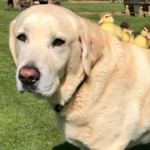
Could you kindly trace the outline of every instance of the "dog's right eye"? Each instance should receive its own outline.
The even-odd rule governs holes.
[[[65,40],[58,38],[57,38],[53,41],[52,45],[55,46],[60,46],[64,44],[65,42]]]
[[[23,33],[19,35],[18,34],[17,39],[23,42],[25,42],[27,38],[25,34]]]

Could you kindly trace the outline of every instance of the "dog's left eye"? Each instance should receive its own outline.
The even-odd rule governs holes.
[[[66,42],[64,40],[57,38],[53,41],[52,45],[55,46],[60,46],[64,44]]]
[[[27,38],[25,34],[23,33],[19,35],[18,34],[17,39],[23,42],[25,42]]]

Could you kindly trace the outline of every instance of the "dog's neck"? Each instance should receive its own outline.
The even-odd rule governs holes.
[[[56,92],[49,98],[48,99],[49,103],[50,101],[50,105],[56,112],[60,112],[64,107],[64,106],[68,104],[74,94],[82,84],[85,78],[85,76],[86,76],[84,71],[82,67],[80,67],[77,73],[78,74],[73,75],[69,75],[64,78],[61,82],[60,86]]]
[[[76,94],[86,79],[86,76],[85,76],[81,83],[78,85],[76,89],[72,95],[73,96],[69,99],[68,100],[64,105],[58,104],[55,105],[54,109],[57,113],[61,112],[62,109],[65,108],[66,105],[70,102],[72,98],[75,94],[75,92]]]

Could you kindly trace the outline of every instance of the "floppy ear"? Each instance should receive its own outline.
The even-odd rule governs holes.
[[[15,24],[15,20],[11,22],[10,27],[9,40],[9,47],[12,55],[15,63],[17,67],[17,58],[15,48],[15,39],[14,32]]]
[[[82,24],[80,30],[79,28],[79,33],[81,45],[82,51],[82,60],[83,66],[85,73],[89,76],[91,72],[91,69],[92,67],[99,58],[100,57],[102,53],[103,45],[98,36],[99,33],[95,33],[98,32],[93,30],[95,30],[95,25],[93,25],[94,28],[92,28],[92,25],[93,24],[85,20],[83,20],[84,22]]]

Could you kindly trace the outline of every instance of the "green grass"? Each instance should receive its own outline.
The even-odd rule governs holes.
[[[112,4],[106,3],[63,3],[63,6],[75,12],[98,12],[109,11],[113,12],[118,11],[122,11],[124,7],[123,5],[120,5],[120,3],[114,3],[112,8]]]
[[[47,103],[44,99],[40,99],[36,98],[29,93],[21,94],[17,91],[15,81],[15,72],[16,68],[9,50],[8,44],[9,26],[10,22],[21,12],[12,10],[8,11],[3,10],[8,7],[5,2],[0,2],[0,150],[78,150],[78,149],[66,143],[60,132],[57,127],[54,112],[48,107]],[[77,4],[63,3],[63,6],[70,9],[74,11],[82,16],[87,18],[94,22],[98,22],[99,18],[99,13],[105,11],[109,11],[113,12],[118,11],[123,11],[123,5],[118,3],[112,4]],[[128,21],[130,24],[132,29],[139,31],[143,24],[149,23],[149,19],[147,18],[132,17],[118,16],[114,16],[116,23],[119,24],[123,21]],[[135,148],[134,150],[150,150],[149,146]],[[86,15],[80,12],[92,12],[92,14]]]

